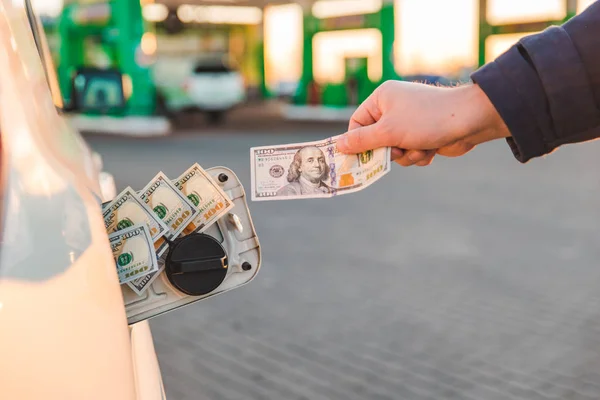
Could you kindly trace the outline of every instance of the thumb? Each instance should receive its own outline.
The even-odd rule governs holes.
[[[375,124],[363,126],[350,130],[338,138],[337,142],[337,146],[340,152],[348,154],[357,154],[365,151],[372,150],[377,148],[390,146],[388,135],[385,134],[380,122],[373,123]]]

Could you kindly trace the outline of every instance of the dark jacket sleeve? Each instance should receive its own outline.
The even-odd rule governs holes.
[[[508,138],[508,142],[516,158],[522,162],[550,153],[561,145],[586,141],[600,137],[600,1],[596,1],[583,12],[562,25],[549,28],[540,33],[525,37],[494,61],[487,64],[473,73],[471,78],[487,95],[510,130],[512,137]]]

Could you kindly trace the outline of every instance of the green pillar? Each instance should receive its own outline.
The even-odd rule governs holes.
[[[492,30],[490,26],[487,21],[487,0],[479,0],[479,47],[478,51],[479,53],[478,62],[479,66],[483,66],[486,61],[486,40],[490,35]]]
[[[303,39],[302,62],[302,73],[295,99],[295,103],[304,105],[308,103],[310,86],[314,81],[313,64],[313,39],[318,27],[318,19],[313,16],[310,8],[305,11],[303,22]]]
[[[65,102],[65,107],[71,103],[72,87],[72,74],[77,67],[84,65],[84,40],[82,36],[72,34],[72,30],[71,11],[75,5],[66,5],[59,19],[58,26],[59,34],[61,38],[59,48],[59,62],[57,68],[60,88]]]
[[[267,86],[266,77],[266,57],[264,35],[264,21],[256,28],[257,42],[257,55],[256,59],[258,65],[256,66],[258,74],[259,86],[261,94],[264,99],[267,99],[271,97],[271,94]]]
[[[395,70],[394,63],[395,22],[394,2],[389,0],[383,2],[380,12],[380,28],[382,36],[382,81],[398,79],[398,76]]]
[[[141,40],[144,33],[144,23],[142,14],[140,1],[122,0],[113,0],[112,7],[112,17],[119,32],[117,44],[117,51],[119,59],[119,64],[124,74],[128,74],[131,78],[133,89],[132,95],[128,103],[129,107],[128,112],[134,115],[150,115],[154,114],[156,106],[156,90],[154,86],[150,69],[139,65],[136,60],[136,56],[141,52]]]
[[[256,58],[256,62],[257,76],[259,89],[262,97],[266,99],[270,97],[270,92],[267,87],[265,65],[265,47],[264,42],[262,39],[257,43],[256,50],[257,55]]]

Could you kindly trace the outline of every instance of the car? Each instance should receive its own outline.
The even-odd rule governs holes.
[[[116,196],[113,176],[102,171],[102,160],[68,121],[45,35],[30,0],[0,0],[0,191],[0,399],[106,399],[157,400],[166,398],[148,319],[237,288],[250,282],[257,275],[261,262],[260,245],[249,213],[243,188],[233,171],[220,167],[207,169],[234,203],[229,220],[221,219],[202,234],[190,234],[182,239],[221,240],[220,266],[227,259],[227,272],[221,266],[217,274],[221,280],[209,290],[195,291],[192,284],[206,277],[205,259],[191,257],[185,260],[185,271],[178,271],[177,284],[171,285],[166,275],[171,270],[168,263],[152,285],[152,295],[139,296],[126,286],[120,284],[102,213],[102,204]],[[75,78],[88,83],[79,85],[84,100],[87,91],[101,83],[109,88],[124,81],[119,74],[89,74],[84,71]],[[124,96],[108,96],[101,101],[114,101],[117,107]],[[168,255],[175,257],[176,240]]]
[[[235,69],[221,58],[197,61],[182,86],[183,90],[187,95],[194,107],[199,110],[206,113],[210,121],[214,123],[223,121],[226,113],[244,102],[246,98],[246,92],[243,78],[240,72]]]
[[[423,83],[436,86],[448,86],[453,84],[454,82],[450,79],[446,77],[439,75],[407,75],[403,76],[403,80],[410,82],[416,82]]]

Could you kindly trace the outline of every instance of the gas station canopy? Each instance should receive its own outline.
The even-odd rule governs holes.
[[[314,4],[316,0],[298,0],[294,1],[288,0],[141,0],[144,11],[144,18],[149,21],[160,22],[169,19],[173,20],[173,14],[180,22],[187,23],[239,24],[246,25],[260,24],[263,20],[263,10],[268,6],[296,4],[306,10]]]
[[[190,22],[203,23],[227,23],[256,24],[262,22],[262,10],[268,6],[288,5],[295,4],[305,11],[318,18],[326,18],[375,14],[385,5],[392,5],[394,0],[250,0],[141,0],[145,10],[144,17],[150,21],[159,22],[167,19],[169,14],[176,14],[180,21],[186,23]]]
[[[269,5],[278,5],[295,3],[300,5],[310,7],[316,0],[298,0],[294,1],[288,0],[156,0],[154,3],[163,4],[170,8],[176,8],[182,5],[208,5],[231,6],[237,6],[256,7],[263,8]]]

